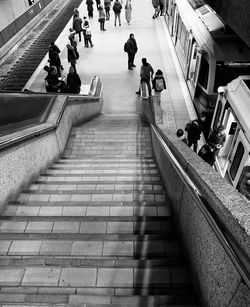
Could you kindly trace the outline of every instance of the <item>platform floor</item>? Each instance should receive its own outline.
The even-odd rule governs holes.
[[[103,84],[103,96],[104,100],[103,113],[137,113],[140,101],[139,97],[134,93],[138,90],[139,80],[139,74],[142,58],[146,57],[155,70],[159,69],[163,70],[167,85],[167,90],[162,93],[162,102],[163,118],[164,124],[170,125],[173,129],[182,128],[188,120],[196,117],[195,111],[174,50],[165,22],[164,17],[160,17],[154,20],[152,18],[153,12],[153,8],[150,0],[133,0],[132,7],[133,8],[131,25],[128,25],[125,19],[125,12],[124,7],[121,14],[122,25],[114,27],[114,14],[111,10],[111,19],[105,23],[106,32],[100,31],[96,7],[94,7],[94,18],[89,20],[92,31],[93,48],[85,48],[83,41],[78,43],[78,49],[80,57],[77,63],[77,71],[81,78],[83,84],[88,84],[92,76],[99,76]],[[127,55],[123,50],[124,43],[128,38],[130,33],[134,33],[138,46],[138,52],[135,59],[136,68],[132,71],[127,69]],[[25,87],[33,91],[45,91],[44,77],[47,76],[42,67],[47,64],[48,56],[46,56]],[[64,69],[63,74],[67,75],[69,67],[67,60],[67,54],[66,45],[68,41],[69,28],[73,25],[71,19],[55,43],[61,48],[61,58]],[[80,17],[87,16],[87,9],[84,1],[79,7]]]

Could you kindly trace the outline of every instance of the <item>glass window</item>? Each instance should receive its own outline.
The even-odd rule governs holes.
[[[206,90],[207,88],[208,83],[209,69],[209,64],[205,58],[203,56],[201,59],[201,63],[199,77],[199,81],[198,79],[199,84],[205,88]]]
[[[219,86],[225,86],[234,79],[240,76],[241,75],[249,75],[250,73],[250,62],[222,62],[222,61],[216,63],[216,71],[215,78],[214,87],[213,91],[216,92]]]
[[[220,115],[221,115],[222,105],[222,103],[220,99],[218,102],[217,112],[216,110],[215,118],[214,120],[212,129],[213,131],[218,127]]]
[[[244,147],[242,143],[240,141],[237,148],[237,149],[235,153],[234,158],[232,164],[230,168],[230,175],[233,181],[235,179],[237,172],[243,156],[244,154]]]

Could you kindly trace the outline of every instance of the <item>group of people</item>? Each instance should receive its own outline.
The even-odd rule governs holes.
[[[122,1],[124,0],[118,1],[120,0],[114,0],[114,3],[112,4],[113,0],[103,0],[103,4],[102,5],[101,0],[95,0],[98,13],[98,20],[100,24],[100,30],[102,31],[106,31],[105,26],[105,21],[111,20],[110,19],[110,13],[111,9],[113,10],[114,14],[114,26],[116,26],[118,20],[119,26],[121,26],[121,14],[123,6],[122,5]],[[124,5],[125,11],[125,17],[128,24],[129,25],[130,25],[132,13],[132,7],[131,0],[126,0],[125,7]],[[93,18],[94,5],[94,1],[92,0],[86,0],[87,9],[89,18]]]
[[[208,136],[206,143],[202,146],[198,152],[198,154],[204,161],[213,166],[221,148],[224,146],[226,140],[225,127],[221,124]],[[178,129],[176,134],[178,138],[190,147],[194,146],[193,147],[193,151],[197,153],[198,145],[198,141],[200,140],[201,134],[204,130],[206,120],[206,116],[203,112],[199,118],[191,121],[186,124],[185,130],[187,133],[187,137],[185,137],[184,129]]]

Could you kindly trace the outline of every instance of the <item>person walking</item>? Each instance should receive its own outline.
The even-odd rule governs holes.
[[[198,140],[200,140],[201,134],[203,131],[204,127],[204,123],[206,119],[205,115],[203,113],[200,118],[201,119],[196,119],[191,121],[186,124],[185,130],[187,133],[188,145],[190,148],[193,144],[193,151],[197,153],[198,144]]]
[[[155,99],[156,103],[160,106],[161,102],[161,94],[162,90],[166,89],[166,85],[165,80],[163,74],[163,73],[159,68],[156,72],[155,76],[152,81],[152,88],[154,89],[155,95]]]
[[[142,58],[142,64],[140,70],[140,85],[139,90],[135,93],[139,95],[141,94],[140,88],[142,83],[145,82],[147,86],[148,90],[148,95],[151,96],[151,92],[152,92],[151,88],[151,84],[150,84],[152,77],[153,79],[154,70],[150,64],[148,63],[146,58]]]
[[[121,19],[120,15],[121,15],[122,6],[120,2],[118,1],[120,0],[115,0],[114,4],[113,5],[113,9],[115,16],[114,26],[116,26],[117,18],[119,22],[119,26],[121,26]]]
[[[78,74],[77,74],[72,66],[70,66],[69,71],[66,82],[68,87],[68,91],[69,93],[78,94],[80,93],[81,85],[81,80]]]
[[[63,68],[61,64],[61,60],[59,55],[61,51],[60,50],[57,45],[56,46],[54,42],[51,42],[49,46],[49,58],[50,66],[55,66],[57,70],[57,73],[60,78],[61,74],[61,71]]]
[[[159,5],[159,0],[152,0],[152,4],[155,12],[154,13],[153,17],[152,18],[154,19],[158,17],[160,12]]]
[[[67,44],[67,57],[68,61],[74,69],[75,73],[76,71],[76,66],[77,56],[75,50],[75,48],[69,44]]]
[[[80,15],[75,14],[74,16],[73,23],[73,28],[77,35],[78,33],[79,37],[79,41],[81,41],[82,24],[83,21],[82,20],[79,16]]]
[[[93,3],[94,5],[93,0],[86,0],[87,9],[88,13],[88,17],[91,18],[93,18]]]
[[[102,31],[106,31],[105,27],[105,23],[106,17],[105,11],[102,5],[100,4],[98,8],[99,12],[99,17],[98,21],[100,22],[100,30]]]
[[[127,0],[125,6],[125,18],[128,24],[129,25],[130,25],[132,12],[132,7],[131,0]]]
[[[137,43],[134,37],[134,35],[132,32],[129,36],[129,38],[125,44],[125,50],[123,51],[127,52],[128,56],[128,68],[129,70],[133,70],[133,67],[137,67],[136,66],[134,63],[135,54],[136,54],[138,50]]]
[[[104,0],[104,7],[106,15],[106,20],[109,20],[110,18],[110,12],[111,4],[111,0]]]

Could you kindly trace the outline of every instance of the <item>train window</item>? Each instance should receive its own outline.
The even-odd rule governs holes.
[[[230,170],[230,175],[233,181],[235,178],[240,164],[243,156],[244,154],[244,147],[242,143],[240,141],[237,148],[237,149],[235,153],[234,158],[231,165]]]
[[[238,191],[244,195],[249,199],[250,199],[250,166],[245,166],[243,169],[242,174],[239,180],[239,182],[237,186]]]
[[[232,122],[230,128],[230,129],[228,134],[230,135],[234,135],[237,127],[237,122]]]
[[[202,57],[201,59],[201,63],[199,77],[198,81],[201,86],[203,86],[206,90],[207,88],[208,82],[209,68],[209,64],[206,59]]]
[[[213,91],[216,92],[218,87],[220,86],[224,86],[226,85],[234,79],[241,75],[249,75],[250,73],[250,63],[248,62],[226,62],[218,61],[216,64],[216,69],[214,87]]]
[[[220,99],[218,102],[218,104],[217,109],[214,120],[212,130],[214,131],[218,126],[219,121],[221,113],[222,107],[222,103]]]

